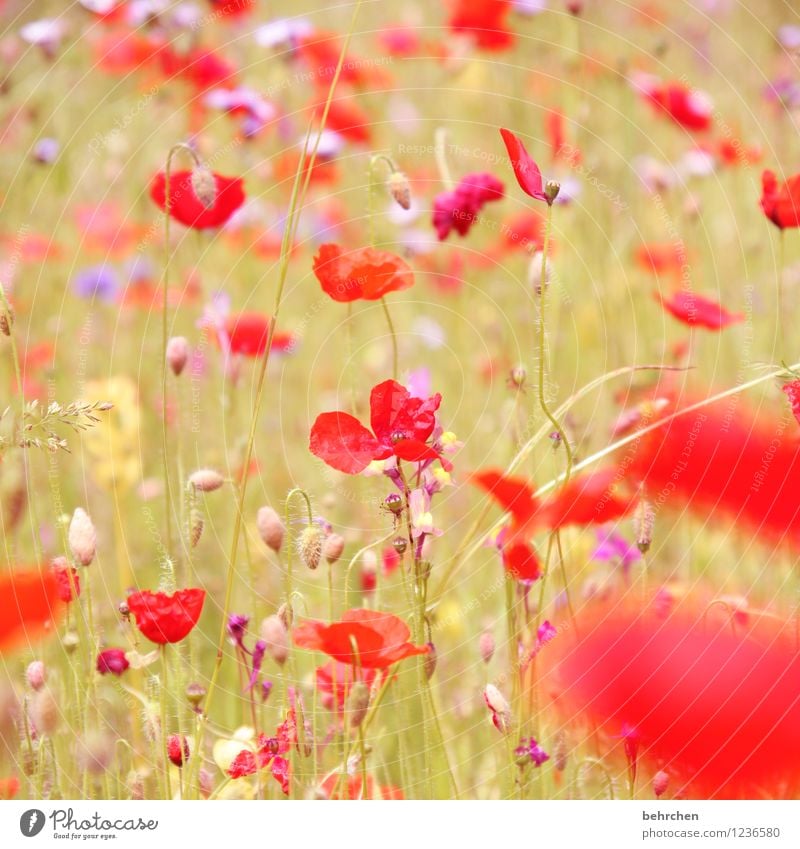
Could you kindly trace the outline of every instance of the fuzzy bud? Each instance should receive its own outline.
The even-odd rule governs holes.
[[[216,471],[211,469],[199,469],[190,475],[188,481],[190,485],[196,490],[205,493],[212,492],[222,487],[225,481],[222,475]]]
[[[84,566],[90,565],[96,554],[96,532],[90,517],[81,507],[75,509],[68,529],[68,542],[73,555],[77,563]]]
[[[38,692],[43,688],[47,678],[45,664],[41,661],[36,660],[30,663],[26,670],[25,676],[28,684],[33,690]]]
[[[410,187],[407,176],[402,171],[394,171],[391,175],[388,181],[389,192],[396,203],[404,210],[409,210],[411,205]]]
[[[345,540],[341,535],[333,533],[325,538],[323,545],[323,555],[326,561],[330,565],[334,564],[341,558],[345,544]]]
[[[652,785],[653,791],[656,797],[659,798],[666,792],[669,784],[669,776],[667,772],[660,770],[653,776]]]
[[[184,370],[190,354],[189,344],[186,338],[181,336],[177,336],[169,339],[167,346],[166,353],[167,363],[175,376],[179,376]]]
[[[266,651],[275,662],[281,666],[284,664],[288,657],[289,651],[288,631],[279,615],[272,615],[263,620],[260,627],[260,635],[266,646]]]
[[[279,552],[282,546],[285,534],[285,527],[278,514],[274,509],[268,506],[263,506],[258,510],[256,522],[259,533],[264,544],[276,553]]]
[[[14,323],[14,315],[13,310],[3,308],[0,312],[0,331],[5,336],[10,337],[12,328]]]
[[[349,715],[348,718],[350,728],[354,729],[359,728],[367,714],[370,702],[370,691],[368,686],[362,681],[355,681],[352,686],[349,693],[346,707]]]
[[[512,723],[512,716],[510,706],[505,698],[496,686],[488,684],[484,691],[484,699],[492,715],[492,721],[495,726],[501,733],[506,734],[510,732]]]
[[[633,521],[637,547],[642,554],[646,553],[649,549],[651,545],[655,521],[655,512],[651,503],[645,499],[641,499],[634,515]]]
[[[317,525],[311,524],[306,527],[301,534],[298,543],[299,554],[302,561],[310,570],[315,570],[319,565],[322,552],[323,533]]]
[[[76,631],[69,631],[62,637],[62,645],[65,651],[69,654],[73,654],[80,643],[80,639]]]
[[[207,210],[213,207],[217,198],[217,185],[214,175],[208,167],[203,165],[199,165],[192,170],[190,179],[192,190],[199,201]]]
[[[527,372],[524,366],[518,365],[511,369],[509,381],[513,387],[518,389],[524,387],[527,377]]]
[[[481,633],[479,640],[479,649],[481,657],[484,663],[487,664],[491,661],[495,650],[495,640],[492,633],[488,631]]]

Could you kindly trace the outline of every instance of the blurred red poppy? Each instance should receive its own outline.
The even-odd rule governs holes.
[[[337,302],[349,302],[357,300],[378,300],[387,294],[409,288],[414,284],[413,271],[403,259],[391,253],[370,247],[360,248],[345,252],[339,245],[329,243],[321,245],[313,264],[313,270],[325,293]]]
[[[786,395],[789,401],[792,412],[799,425],[800,423],[800,379],[796,379],[783,385],[782,390]]]
[[[249,357],[260,357],[265,353],[271,320],[270,316],[252,311],[228,315],[225,319],[225,331],[230,352]],[[273,351],[287,352],[291,350],[296,342],[294,335],[290,333],[276,331],[273,336],[271,347]]]
[[[138,591],[128,596],[127,602],[130,612],[134,615],[138,629],[150,641],[159,644],[175,643],[184,639],[197,624],[204,604],[205,590],[191,588],[177,591],[171,595],[162,592]]]
[[[666,616],[656,607],[642,611],[638,605],[617,602],[611,610],[606,605],[585,613],[575,633],[579,638],[555,641],[545,663],[553,662],[548,687],[562,715],[594,727],[601,727],[613,737],[635,734],[639,758],[681,781],[675,792],[703,799],[777,797],[796,791],[800,758],[800,693],[797,686],[800,664],[793,638],[795,624],[756,616],[745,628],[713,627],[704,616],[706,604],[687,599]]]
[[[450,16],[449,25],[453,32],[470,36],[478,47],[490,51],[500,51],[511,47],[514,42],[514,34],[507,27],[505,20],[512,7],[510,0],[455,0]]]
[[[462,178],[454,190],[440,193],[434,200],[432,219],[439,240],[444,241],[453,229],[461,236],[466,235],[477,220],[480,211],[486,203],[502,199],[504,195],[504,186],[502,182],[489,173],[472,173]]]
[[[744,313],[732,313],[718,303],[714,301],[684,290],[680,290],[672,293],[669,299],[665,299],[660,293],[654,293],[655,299],[674,317],[690,327],[701,327],[711,330],[720,330],[743,321],[745,317]]]
[[[705,95],[678,82],[668,82],[649,85],[645,86],[645,94],[647,98],[657,109],[670,117],[673,121],[686,129],[693,131],[703,131],[708,129],[712,122],[712,105]]]
[[[20,788],[20,780],[15,776],[0,778],[0,801],[8,801],[14,799],[18,793]]]
[[[25,642],[29,642],[40,637],[57,618],[61,607],[56,579],[49,571],[43,572],[28,569],[9,572],[0,577],[0,653],[5,653]]]
[[[51,565],[51,571],[56,581],[58,598],[65,603],[69,603],[75,598],[80,596],[81,589],[79,577],[77,569],[69,564],[66,558],[59,558]]]
[[[650,243],[642,244],[636,251],[634,257],[636,263],[641,269],[657,275],[663,273],[679,274],[688,261],[687,253],[682,242],[675,243]]]
[[[435,414],[442,397],[438,393],[425,400],[413,397],[405,387],[392,379],[373,387],[370,397],[372,433],[354,417],[344,412],[321,413],[317,418],[311,430],[309,447],[312,453],[334,469],[350,474],[359,474],[374,460],[386,460],[393,456],[411,462],[425,462],[439,460],[447,471],[453,467],[434,447],[425,444],[433,433],[436,422]]]
[[[208,206],[198,197],[192,184],[192,170],[176,171],[170,175],[170,198],[169,203],[171,216],[185,226],[200,230],[219,227],[226,223],[233,214],[244,203],[245,197],[242,179],[212,174],[215,186],[215,196]],[[150,190],[151,197],[162,210],[166,212],[166,180],[164,172],[159,172],[153,179]]]
[[[348,775],[345,781],[339,781],[339,773],[333,773],[325,778],[320,787],[326,798],[339,800],[344,799],[354,800],[367,799],[380,799],[385,801],[396,800],[401,800],[405,798],[402,790],[392,785],[378,785],[370,774],[366,777],[366,793],[364,793],[364,783],[360,775]]]
[[[501,128],[500,132],[506,147],[517,182],[524,192],[535,199],[547,202],[548,198],[545,193],[543,179],[539,167],[527,152],[521,140],[514,133],[507,129]]]
[[[326,709],[334,711],[340,715],[344,709],[350,691],[355,681],[362,681],[371,689],[377,674],[375,669],[367,669],[359,670],[351,665],[334,660],[317,668],[315,674],[317,689],[320,695],[320,702]]]
[[[293,634],[295,645],[310,650],[324,652],[339,662],[366,669],[384,669],[408,657],[426,654],[430,650],[427,645],[418,646],[409,642],[410,630],[402,620],[392,614],[361,608],[347,610],[339,621],[328,624],[313,620],[302,620],[295,628]]]
[[[358,103],[353,97],[344,97],[340,96],[333,99],[330,104],[326,122],[326,129],[333,131],[349,141],[358,144],[369,144],[372,136],[371,127],[374,122],[370,116]],[[325,100],[312,105],[312,111],[317,119],[321,118],[324,111]]]
[[[795,228],[800,226],[800,174],[792,176],[783,183],[779,184],[776,175],[770,170],[765,170],[762,175],[762,193],[760,204],[762,210],[768,219],[780,229]]]

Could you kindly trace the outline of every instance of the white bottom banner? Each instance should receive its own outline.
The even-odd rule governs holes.
[[[667,803],[530,801],[526,802],[371,802],[329,803],[321,810],[319,802],[80,802],[0,802],[0,845],[4,847],[31,847],[58,842],[102,841],[117,846],[222,846],[233,840],[272,846],[319,846],[328,849],[352,849],[375,838],[381,849],[407,849],[415,841],[418,847],[456,845],[460,848],[498,849],[515,843],[540,847],[614,847],[654,846],[662,849],[732,845],[755,847],[800,847],[800,802],[753,801],[747,802],[671,802]]]

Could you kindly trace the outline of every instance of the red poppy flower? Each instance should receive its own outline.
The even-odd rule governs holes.
[[[634,258],[638,266],[644,270],[654,274],[668,273],[679,274],[688,261],[686,251],[682,243],[648,243],[640,246],[635,253]]]
[[[349,474],[359,474],[374,460],[385,460],[393,456],[409,462],[424,462],[438,460],[447,471],[453,466],[434,448],[425,444],[433,433],[436,422],[435,414],[441,402],[441,397],[438,393],[425,400],[411,396],[409,391],[392,379],[373,387],[370,396],[371,421],[372,431],[363,426],[355,417],[343,412],[320,413],[311,429],[310,451],[331,467]]]
[[[548,198],[544,190],[544,185],[540,169],[536,163],[527,152],[521,140],[510,130],[502,128],[500,132],[506,147],[517,182],[524,192],[535,199],[547,202]]]
[[[511,47],[514,42],[514,35],[507,28],[505,19],[511,10],[511,0],[455,0],[449,21],[450,29],[456,33],[466,34],[473,38],[476,46],[489,51],[500,51]]]
[[[346,252],[338,245],[329,243],[321,245],[313,264],[313,270],[325,293],[337,302],[349,302],[357,300],[378,300],[391,292],[407,289],[413,285],[414,279],[412,270],[402,258],[391,253],[370,247],[356,249]]]
[[[686,129],[693,131],[705,131],[711,126],[712,118],[712,106],[706,96],[678,82],[668,82],[645,85],[645,96],[658,110],[666,114],[675,122]]]
[[[786,395],[789,401],[793,415],[800,425],[800,379],[796,379],[783,385],[782,390]]]
[[[732,313],[716,302],[685,290],[681,290],[673,293],[669,299],[665,299],[660,293],[654,293],[655,299],[672,315],[678,320],[691,327],[703,327],[710,330],[720,330],[732,325],[743,321],[745,317],[744,313]]]
[[[293,637],[296,646],[310,650],[323,652],[342,663],[367,669],[384,669],[408,657],[426,654],[430,650],[427,645],[418,646],[409,642],[410,630],[402,620],[392,614],[360,608],[345,611],[340,621],[328,624],[313,620],[302,620],[294,630]]]
[[[390,785],[377,785],[372,775],[367,775],[366,782],[366,793],[362,795],[364,783],[360,775],[350,775],[340,781],[338,773],[333,773],[325,778],[319,787],[328,799],[340,799],[358,800],[362,799],[401,800],[405,798],[403,792],[400,788]]]
[[[327,87],[334,77],[342,47],[342,38],[338,33],[320,30],[316,30],[312,33],[298,37],[297,54],[307,66],[312,78],[321,87]],[[353,55],[347,54],[343,62],[339,78],[341,84],[347,83],[359,86],[379,85],[389,82],[391,77],[384,69],[374,63]]]
[[[581,152],[567,142],[565,126],[565,117],[563,113],[557,110],[549,110],[545,118],[545,128],[551,151],[551,157],[553,161],[562,160],[573,166],[577,166],[581,160]]]
[[[627,464],[628,473],[636,484],[644,483],[649,492],[658,493],[664,507],[689,512],[706,521],[711,518],[717,523],[726,518],[738,529],[746,529],[771,547],[781,543],[800,549],[800,512],[794,493],[800,489],[800,445],[781,424],[778,408],[756,414],[741,401],[727,399],[709,404],[689,413],[681,414],[640,438]],[[685,397],[676,397],[676,393],[656,388],[653,396],[663,399],[658,418],[664,418],[702,401],[707,396],[693,393]]]
[[[234,759],[227,771],[231,778],[236,779],[255,774],[258,770],[270,768],[273,776],[280,784],[283,792],[288,796],[290,784],[290,762],[283,756],[290,752],[291,748],[298,746],[296,713],[294,708],[289,708],[286,720],[279,725],[273,738],[259,732],[257,739],[257,748],[255,752],[248,749],[242,750]]]
[[[217,51],[202,47],[197,47],[184,54],[169,47],[159,53],[163,73],[169,77],[179,77],[185,80],[199,92],[218,87],[233,87],[236,83],[236,68]]]
[[[331,101],[326,122],[326,128],[335,132],[347,140],[357,144],[369,144],[372,137],[371,126],[373,122],[369,114],[351,97],[337,97]],[[317,118],[321,118],[324,108],[324,102],[313,105],[312,110]]]
[[[781,229],[800,227],[800,173],[791,177],[782,184],[778,183],[776,175],[770,170],[765,170],[762,175],[762,196],[760,202],[761,209],[769,220]]]
[[[222,17],[227,17],[234,18],[246,15],[254,9],[255,5],[255,0],[208,0],[214,13]]]
[[[105,33],[94,46],[94,66],[112,75],[126,75],[144,68],[155,60],[161,51],[168,50],[169,46],[162,37],[151,34],[144,35],[131,31]]]
[[[18,793],[20,788],[20,780],[15,776],[0,778],[0,801],[8,801],[14,799]]]
[[[700,798],[754,798],[766,795],[783,796],[797,781],[800,758],[800,701],[797,684],[800,673],[800,658],[793,643],[794,624],[765,618],[737,631],[711,626],[702,614],[705,604],[695,605],[690,598],[666,616],[655,609],[642,611],[630,605],[616,604],[613,610],[603,607],[583,616],[576,639],[555,643],[545,662],[554,661],[548,686],[563,714],[604,728],[613,738],[634,731],[638,757],[677,778],[683,784],[675,790]]]
[[[248,357],[260,357],[265,353],[271,319],[269,315],[253,312],[236,313],[226,316],[224,328],[230,352]],[[296,342],[295,337],[291,333],[275,331],[270,348],[274,351],[287,352],[291,350]]]
[[[184,639],[197,624],[203,607],[205,596],[205,590],[192,588],[177,591],[170,595],[162,592],[140,591],[132,593],[127,600],[130,611],[135,617],[137,627],[149,641],[159,644],[175,643]]]
[[[432,221],[439,240],[444,241],[453,229],[461,236],[466,235],[477,220],[480,211],[486,203],[502,199],[504,195],[504,184],[489,173],[473,173],[462,178],[454,190],[440,193],[434,200]]]
[[[243,204],[245,197],[242,179],[213,174],[215,186],[215,197],[208,207],[198,198],[192,185],[192,170],[173,172],[170,176],[170,213],[173,218],[188,227],[200,230],[219,227],[226,223],[236,210]],[[164,172],[159,172],[153,179],[150,191],[151,197],[162,210],[166,212],[166,180]]]
[[[0,653],[7,652],[26,641],[30,641],[42,635],[58,616],[60,605],[56,578],[49,572],[40,572],[32,570],[5,573],[0,578]]]

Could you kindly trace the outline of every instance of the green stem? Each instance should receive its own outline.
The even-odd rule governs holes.
[[[397,335],[395,329],[387,303],[386,298],[382,296],[381,302],[388,327],[392,346],[392,359],[393,365],[392,372],[394,381],[398,379],[398,367],[399,359]]]
[[[172,797],[171,784],[171,778],[169,770],[168,741],[167,714],[168,666],[168,660],[166,652],[166,644],[160,646],[162,678],[160,684],[159,692],[161,735],[162,759],[164,774],[164,781],[166,792],[166,797],[169,801]]]

